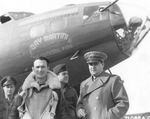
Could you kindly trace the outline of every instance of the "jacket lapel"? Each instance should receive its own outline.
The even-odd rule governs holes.
[[[90,77],[89,78],[85,84],[84,87],[83,96],[85,96],[91,93],[101,87],[106,83],[110,76],[111,75],[105,72],[104,72],[98,77],[97,77],[95,81],[92,81],[92,76]]]

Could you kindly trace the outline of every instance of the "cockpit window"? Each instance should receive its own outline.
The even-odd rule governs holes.
[[[9,12],[1,16],[0,17],[0,22],[1,24],[6,23],[10,21],[13,21],[22,19],[28,17],[35,14],[27,12]]]
[[[1,16],[0,15],[0,20],[1,24],[5,23],[11,20],[11,17],[6,14]]]

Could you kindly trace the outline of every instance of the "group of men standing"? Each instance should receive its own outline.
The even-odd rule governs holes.
[[[84,55],[84,59],[85,58],[88,65],[91,76],[87,79],[82,82],[80,86],[80,91],[79,98],[75,89],[69,85],[69,72],[65,64],[60,64],[54,67],[52,72],[49,69],[49,60],[44,57],[40,57],[34,60],[32,68],[32,72],[28,75],[19,90],[17,95],[14,96],[15,87],[17,83],[16,79],[10,76],[4,77],[1,81],[1,85],[3,89],[5,96],[7,106],[6,109],[7,114],[5,119],[76,119],[80,118],[89,119],[121,119],[126,113],[129,107],[129,100],[127,94],[120,77],[119,76],[107,73],[104,70],[104,62],[107,57],[106,53],[95,51],[90,51]]]

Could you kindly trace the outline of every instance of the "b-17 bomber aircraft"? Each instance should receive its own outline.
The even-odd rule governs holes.
[[[89,74],[85,60],[83,57],[84,53],[89,51],[96,50],[104,52],[108,55],[105,68],[108,69],[117,64],[128,58],[129,58],[148,32],[150,28],[150,22],[149,17],[144,14],[138,14],[137,11],[143,11],[138,8],[134,9],[132,6],[131,9],[123,4],[116,3],[117,1],[113,2],[106,2],[92,3],[73,5],[68,5],[61,8],[43,13],[38,15],[34,15],[33,13],[21,12],[9,12],[1,16],[0,17],[0,23],[1,21],[0,30],[0,73],[1,77],[9,75],[16,77],[18,81],[20,86],[24,79],[31,70],[33,58],[34,59],[37,57],[42,56],[46,57],[51,61],[50,68],[59,63],[65,63],[69,69],[71,78],[70,82],[73,86],[77,85],[86,78],[87,78]],[[130,12],[130,14],[126,13]]]
[[[131,7],[125,4],[122,4],[117,0],[113,2],[105,2],[87,3],[74,5],[74,4],[67,5],[61,8],[43,13],[37,15],[32,13],[26,12],[9,12],[5,14],[0,16],[0,73],[1,77],[9,75],[14,76],[18,80],[17,89],[21,86],[25,78],[30,72],[32,68],[32,62],[36,57],[42,56],[47,57],[50,61],[50,70],[59,63],[65,63],[69,71],[70,79],[70,85],[74,86],[79,93],[79,84],[89,76],[89,72],[85,60],[83,56],[85,52],[92,51],[100,51],[105,52],[108,56],[105,65],[105,69],[108,69],[130,57],[144,38],[150,29],[150,20],[148,14],[142,9],[138,7],[132,6]]]

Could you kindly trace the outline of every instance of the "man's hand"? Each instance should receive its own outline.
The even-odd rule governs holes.
[[[81,118],[86,116],[85,110],[82,108],[80,108],[77,113],[77,115],[80,119]]]

